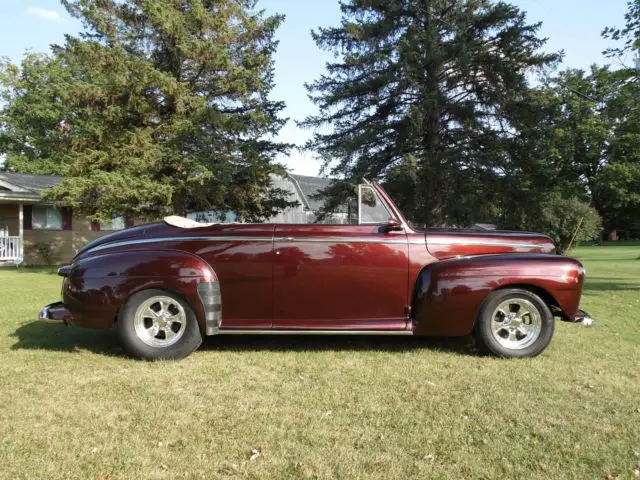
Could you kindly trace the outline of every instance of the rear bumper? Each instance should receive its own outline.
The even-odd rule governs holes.
[[[70,265],[64,265],[59,268],[57,272],[59,276],[66,277],[68,276],[72,266]]]
[[[582,310],[579,310],[577,314],[575,316],[573,321],[576,323],[581,323],[586,326],[590,326],[594,323],[593,319],[590,314]]]
[[[40,312],[38,320],[45,323],[62,323],[66,324],[73,323],[73,315],[67,307],[61,302],[55,302],[44,307]]]

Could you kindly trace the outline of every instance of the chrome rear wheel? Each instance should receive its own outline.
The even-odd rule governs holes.
[[[165,290],[155,289],[147,289],[139,292],[131,296],[120,309],[116,326],[125,351],[133,357],[147,360],[172,359],[184,358],[198,348],[202,341],[202,335],[199,322],[191,306],[185,298],[176,293]]]
[[[168,347],[178,342],[186,330],[187,318],[185,310],[181,304],[172,298],[167,296],[153,296],[140,304],[135,313],[134,322],[134,326],[136,334],[141,341],[147,345],[154,347]]]

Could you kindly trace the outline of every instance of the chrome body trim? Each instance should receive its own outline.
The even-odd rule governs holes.
[[[107,249],[133,245],[139,245],[155,243],[168,242],[205,241],[211,242],[218,241],[222,242],[226,241],[231,242],[273,242],[277,243],[298,242],[337,243],[370,243],[407,244],[407,237],[395,238],[353,237],[260,237],[234,236],[185,236],[183,237],[158,237],[142,239],[137,239],[125,240],[102,244],[89,249],[86,253],[99,251]],[[418,244],[424,244],[421,240]]]
[[[503,242],[474,241],[430,241],[427,237],[426,245],[437,245],[476,246],[489,246],[504,247],[525,248],[529,248],[544,249],[546,245],[534,244],[526,244]]]
[[[138,239],[125,240],[107,243],[90,248],[86,253],[124,246],[166,242],[197,241],[227,241],[264,242],[272,242],[274,237],[259,237],[237,236],[185,236],[183,237],[158,237]]]
[[[292,330],[264,329],[226,329],[222,328],[217,333],[221,335],[270,335],[364,335],[387,336],[410,336],[414,333],[410,330],[390,330],[386,331],[380,330],[324,330],[304,329]]]
[[[507,230],[484,230],[464,228],[457,229],[453,228],[449,229],[445,228],[424,228],[423,232],[427,235],[443,237],[450,237],[454,236],[461,237],[467,236],[498,237],[506,237],[531,238],[539,238],[546,235],[540,233],[534,232]]]
[[[406,237],[398,238],[386,238],[364,237],[275,237],[273,242],[280,243],[288,243],[286,242],[295,243],[367,243],[390,244],[408,244]]]
[[[404,235],[396,238],[382,238],[373,236],[367,237],[280,237],[221,236],[185,236],[183,237],[159,237],[125,240],[107,243],[91,248],[86,252],[94,252],[117,247],[167,242],[191,242],[195,241],[220,242],[263,242],[286,243],[356,243],[389,244],[440,245],[504,247],[544,249],[546,245],[503,242],[480,241],[466,240],[462,241],[456,240],[450,241],[408,240]]]
[[[205,334],[209,336],[218,334],[222,319],[222,302],[219,282],[200,282],[197,287],[197,291],[205,313]]]

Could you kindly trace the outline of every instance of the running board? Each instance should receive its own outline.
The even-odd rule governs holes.
[[[390,330],[386,331],[380,330],[319,330],[301,329],[297,330],[265,329],[260,330],[254,329],[219,329],[217,334],[222,335],[282,335],[366,335],[389,336],[397,335],[404,336],[411,336],[414,332],[407,330]]]

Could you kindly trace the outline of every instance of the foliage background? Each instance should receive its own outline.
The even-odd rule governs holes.
[[[589,70],[557,69],[562,52],[545,53],[539,24],[528,24],[525,12],[508,3],[491,0],[342,0],[342,23],[320,27],[312,33],[318,46],[334,56],[324,75],[307,85],[318,111],[299,123],[315,133],[305,148],[315,153],[327,173],[338,179],[326,192],[328,210],[342,204],[362,178],[382,181],[408,217],[417,224],[459,226],[493,222],[500,227],[544,231],[564,244],[569,221],[581,226],[578,239],[597,235],[598,213],[605,231],[622,230],[626,236],[640,235],[640,77],[634,66],[619,63],[640,53],[640,0],[627,0],[627,13],[620,26],[606,26],[601,35],[617,44],[606,52],[617,69],[595,64]],[[285,171],[274,159],[292,147],[272,140],[287,120],[280,116],[285,103],[272,99],[274,36],[284,17],[264,14],[254,0],[144,0],[114,1],[65,0],[64,7],[85,25],[81,34],[53,47],[47,55],[28,53],[19,66],[0,61],[0,150],[10,171],[63,174],[68,180],[47,194],[51,200],[74,206],[96,220],[109,220],[114,214],[151,218],[194,210],[235,211],[241,220],[259,221],[290,205],[285,193],[271,186],[271,176]]]
[[[172,212],[183,214],[189,210],[233,210],[242,220],[261,219],[290,204],[280,191],[271,187],[270,175],[284,171],[275,161],[276,154],[286,152],[290,146],[270,141],[286,120],[278,116],[285,104],[267,98],[273,86],[274,33],[284,18],[279,15],[265,16],[251,0],[217,2],[212,0],[166,1],[65,0],[63,4],[71,15],[81,20],[85,30],[77,37],[67,36],[64,45],[54,45],[49,55],[27,54],[19,67],[5,61],[0,67],[4,106],[0,113],[0,152],[7,154],[6,165],[11,170],[65,175],[66,181],[49,191],[46,198],[66,203],[98,220],[109,220],[113,214],[153,218]]]

